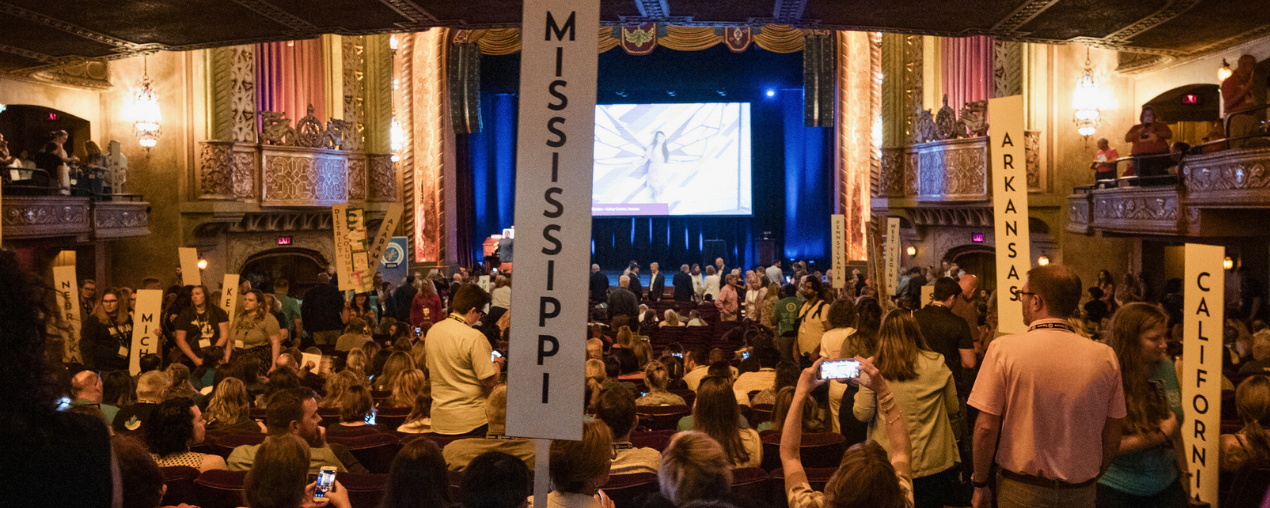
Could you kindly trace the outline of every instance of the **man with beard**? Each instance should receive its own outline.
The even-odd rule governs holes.
[[[338,472],[367,472],[347,449],[338,445],[330,445],[325,442],[324,429],[318,425],[321,421],[313,391],[305,387],[278,392],[268,402],[266,416],[267,432],[268,436],[278,436],[290,433],[302,438],[311,448],[310,474],[317,475],[322,467],[333,467]],[[246,471],[250,470],[260,445],[243,445],[235,448],[231,453],[227,462],[229,471]]]

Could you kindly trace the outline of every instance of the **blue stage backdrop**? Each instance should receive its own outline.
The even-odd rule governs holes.
[[[682,263],[703,263],[708,240],[723,239],[728,266],[752,266],[758,262],[757,240],[769,231],[784,259],[809,259],[823,262],[829,255],[829,218],[833,204],[833,129],[803,127],[802,54],[776,54],[754,47],[743,53],[733,53],[721,45],[702,51],[675,51],[660,47],[648,56],[630,56],[617,49],[601,54],[598,103],[751,102],[753,216],[740,217],[598,217],[593,219],[593,260],[606,269],[619,269],[632,259],[644,266],[656,260],[671,273]],[[461,258],[482,261],[481,241],[513,224],[516,127],[519,53],[505,56],[483,56],[481,67],[481,112],[484,131],[459,137],[459,183],[459,229],[470,223],[470,231],[456,231],[455,239],[470,247],[471,258],[462,252]]]

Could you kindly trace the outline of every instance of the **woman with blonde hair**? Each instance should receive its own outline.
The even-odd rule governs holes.
[[[682,507],[694,502],[705,501],[728,501],[732,499],[731,490],[733,463],[720,443],[702,431],[686,431],[675,434],[663,452],[658,473],[659,495],[675,506]]]
[[[377,376],[370,387],[375,390],[388,390],[392,389],[394,381],[401,373],[416,368],[413,358],[409,354],[399,351],[395,351],[389,355],[379,376]]]
[[[615,338],[616,344],[614,345],[624,348],[632,348],[637,339],[635,335],[628,326],[623,325],[619,328]]]
[[[613,505],[600,488],[608,482],[611,470],[613,438],[612,432],[605,423],[593,420],[584,424],[582,441],[552,440],[550,448],[549,474],[554,490],[547,495],[549,506],[563,508],[596,508]]]
[[[325,384],[326,395],[319,403],[319,408],[328,409],[338,409],[340,400],[343,396],[352,386],[361,384],[358,373],[349,369],[346,369],[330,377]]]
[[[85,318],[81,333],[81,352],[87,366],[100,371],[125,370],[129,369],[129,354],[132,342],[132,327],[131,312],[126,299],[117,288],[108,288],[102,293],[91,314]]]
[[[762,445],[758,432],[750,428],[741,428],[739,422],[741,418],[739,406],[730,379],[717,376],[707,376],[699,385],[693,409],[693,430],[701,431],[718,441],[725,451],[728,459],[734,467],[758,467],[762,462]]]
[[[587,388],[590,390],[590,400],[588,404],[588,413],[594,413],[595,409],[595,403],[598,399],[599,394],[608,380],[606,366],[602,360],[590,359],[585,362],[585,380]]]
[[[226,377],[217,385],[211,397],[204,415],[207,422],[207,430],[231,432],[261,432],[261,426],[250,418],[250,400],[245,386],[240,379],[232,377]]]
[[[248,354],[258,358],[264,365],[274,365],[281,350],[281,333],[279,324],[274,316],[265,311],[264,296],[260,290],[251,290],[242,295],[242,310],[235,318],[231,328],[231,334],[236,354]]]
[[[414,407],[418,397],[429,390],[430,384],[424,372],[416,368],[412,368],[401,372],[392,383],[391,394],[389,398],[380,403],[380,408],[409,408]]]
[[[658,324],[659,327],[679,327],[684,326],[684,323],[680,321],[680,318],[677,312],[672,309],[667,309],[665,312],[663,321]]]
[[[686,401],[680,396],[666,391],[670,381],[669,372],[665,365],[658,361],[650,361],[644,369],[646,383],[649,389],[648,393],[635,400],[636,406],[686,405]]]
[[[1167,354],[1168,318],[1157,306],[1139,302],[1127,302],[1113,315],[1107,340],[1119,361],[1127,415],[1121,422],[1123,431],[1117,453],[1110,465],[1099,478],[1097,488],[1098,506],[1186,506],[1189,481],[1182,481],[1187,469],[1185,458],[1178,453],[1182,448],[1180,426],[1182,419],[1181,392],[1173,363]]]
[[[777,329],[776,303],[781,299],[781,286],[776,282],[770,282],[764,290],[759,306],[759,315],[758,322],[769,330],[775,332]]]
[[[181,363],[172,363],[165,370],[171,380],[171,385],[169,389],[169,398],[182,397],[189,397],[197,403],[201,402],[204,398],[202,394],[195,390],[190,380],[190,372],[188,367]]]
[[[1270,417],[1270,377],[1263,375],[1254,375],[1241,382],[1236,390],[1235,402],[1238,414],[1244,425],[1236,434],[1224,434],[1220,436],[1220,469],[1224,472],[1237,470],[1246,466],[1263,468],[1270,466]]]
[[[370,364],[369,357],[362,348],[356,348],[349,351],[345,363],[345,370],[352,370],[360,378],[363,383],[367,382],[367,371]]]
[[[872,362],[885,379],[897,404],[906,409],[909,419],[908,436],[911,443],[914,497],[926,506],[942,506],[955,502],[949,496],[954,490],[951,486],[957,477],[957,465],[960,461],[950,417],[960,411],[953,377],[941,354],[930,351],[911,312],[896,309],[885,316],[878,334],[876,352]],[[870,423],[869,438],[890,452],[891,445],[886,422],[881,421],[878,410],[879,399],[873,391],[862,386],[855,397],[854,414],[858,421]]]

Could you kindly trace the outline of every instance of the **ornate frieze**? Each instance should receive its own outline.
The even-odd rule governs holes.
[[[928,142],[900,148],[883,148],[881,170],[872,190],[872,196],[896,198],[914,197],[921,201],[986,201],[990,199],[988,147],[988,137],[977,137]],[[1043,177],[1037,160],[1039,152],[1039,131],[1028,131],[1024,140],[1027,162],[1029,190],[1042,190]]]
[[[258,202],[263,206],[328,206],[335,203],[366,200],[391,201],[396,195],[394,168],[389,154],[371,154],[316,148],[246,144],[216,141],[202,142],[198,186],[200,200],[235,200],[243,202]]]
[[[347,165],[348,193],[349,200],[363,200],[367,199],[367,183],[368,161],[364,154],[358,154],[349,157]]]
[[[79,236],[105,239],[142,236],[148,235],[148,203],[123,201],[93,201],[85,197],[51,196],[5,196],[0,213],[5,239],[41,238],[69,236]]]
[[[1178,189],[1170,187],[1158,188],[1132,188],[1096,190],[1091,192],[1092,206],[1092,215],[1089,221],[1090,226],[1100,230],[1132,234],[1160,234],[1185,235],[1187,231],[1186,221],[1180,219],[1186,217],[1180,209],[1181,202]]]
[[[1204,155],[1187,157],[1181,171],[1183,180],[1188,192],[1188,199],[1190,203],[1216,207],[1263,207],[1270,202],[1270,176],[1266,169],[1270,162],[1270,148],[1231,150]]]
[[[1068,223],[1066,229],[1069,231],[1080,234],[1086,234],[1090,232],[1089,221],[1092,205],[1092,201],[1087,193],[1069,196],[1068,201]]]
[[[397,199],[396,187],[395,166],[391,155],[383,154],[373,154],[368,157],[369,169],[368,199],[372,201],[380,201],[391,202]]]
[[[93,202],[92,210],[93,214],[93,237],[100,239],[120,238],[125,237],[144,236],[149,234],[148,223],[148,203],[142,202]]]

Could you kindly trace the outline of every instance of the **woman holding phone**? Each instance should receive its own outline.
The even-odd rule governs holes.
[[[1097,507],[1187,507],[1187,463],[1182,453],[1180,424],[1183,420],[1180,389],[1173,363],[1167,353],[1167,316],[1155,305],[1138,302],[1128,304],[1118,310],[1111,320],[1109,341],[1120,363],[1127,417],[1122,420],[1123,432],[1117,454],[1097,485]]]
[[[898,309],[885,315],[877,337],[876,353],[871,362],[887,381],[897,405],[904,409],[912,452],[912,472],[915,507],[940,507],[957,502],[954,485],[957,478],[957,464],[960,460],[949,416],[960,410],[953,377],[941,354],[930,351],[911,312]],[[870,422],[869,438],[891,452],[891,445],[885,422],[878,418],[878,399],[870,388],[862,386],[856,395],[853,411],[859,422]]]

